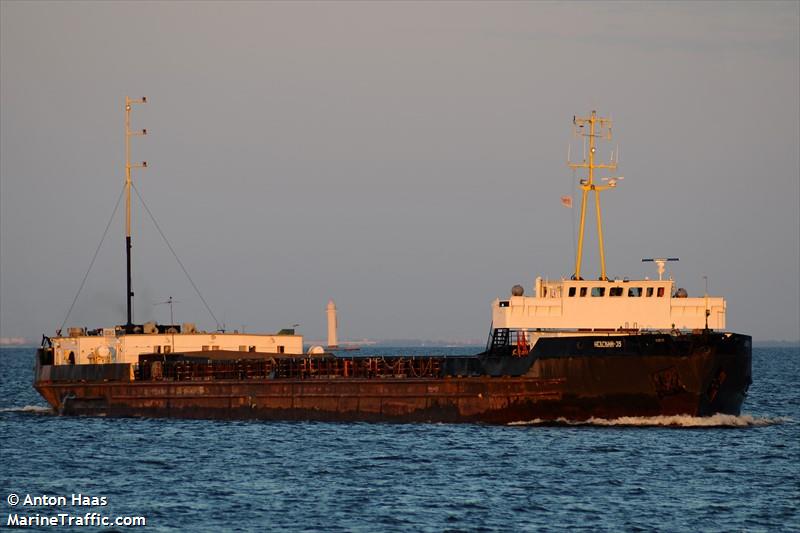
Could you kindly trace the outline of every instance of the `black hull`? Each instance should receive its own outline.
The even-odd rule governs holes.
[[[751,351],[750,336],[709,333],[686,335],[637,334],[620,337],[596,336],[539,339],[532,352],[520,358],[504,351],[512,347],[495,346],[480,356],[438,358],[437,376],[414,377],[384,374],[366,375],[299,375],[283,377],[277,375],[238,379],[161,378],[132,379],[113,365],[42,366],[37,369],[36,389],[60,414],[141,417],[284,420],[507,423],[536,420],[586,420],[592,418],[644,417],[677,415],[708,416],[717,413],[739,415],[751,380]],[[110,376],[97,375],[108,370]],[[350,361],[368,361],[362,357]]]
[[[540,340],[534,348],[532,356],[537,358],[528,375],[544,378],[559,376],[565,378],[565,403],[575,408],[575,412],[567,414],[564,418],[584,417],[587,412],[598,418],[614,418],[626,416],[651,416],[681,414],[708,416],[718,413],[738,416],[752,380],[751,338],[744,335],[700,333],[689,335],[637,335],[617,337],[553,338]]]

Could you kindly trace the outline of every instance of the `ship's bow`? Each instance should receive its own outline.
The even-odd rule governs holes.
[[[706,386],[705,393],[701,397],[698,415],[703,416],[709,416],[717,413],[735,415],[739,416],[744,401],[752,381],[752,340],[750,336],[732,333],[722,335],[714,348],[713,367]]]

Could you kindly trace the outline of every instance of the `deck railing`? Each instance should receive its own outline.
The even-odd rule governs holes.
[[[291,357],[289,358],[249,359],[227,361],[205,361],[197,362],[188,360],[143,362],[135,367],[135,381],[203,381],[226,380],[293,379],[366,378],[431,378],[442,377],[443,357],[391,357],[339,358]]]

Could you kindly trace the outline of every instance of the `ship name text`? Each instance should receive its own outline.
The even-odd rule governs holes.
[[[596,340],[593,344],[595,348],[622,348],[622,340]]]

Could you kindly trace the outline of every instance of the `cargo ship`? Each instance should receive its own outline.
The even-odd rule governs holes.
[[[126,99],[126,177],[127,323],[107,329],[69,328],[66,335],[45,336],[36,356],[34,386],[59,415],[287,420],[505,423],[671,415],[708,416],[718,413],[739,415],[751,381],[751,337],[726,330],[726,303],[723,297],[691,297],[664,274],[667,263],[676,258],[647,258],[658,267],[658,279],[610,278],[606,276],[599,192],[616,187],[621,177],[597,178],[597,171],[616,171],[618,156],[602,164],[595,158],[598,140],[610,137],[611,121],[596,114],[573,119],[574,129],[588,147],[582,160],[568,165],[587,174],[579,183],[582,194],[575,267],[570,276],[555,280],[536,278],[529,296],[520,284],[492,303],[492,325],[485,349],[478,354],[453,356],[350,355],[316,346],[304,353],[303,337],[290,328],[271,335],[200,331],[192,324],[135,324],[132,318],[130,207],[131,169],[147,166],[130,164],[128,139],[135,134],[129,127],[131,105],[147,101]],[[596,280],[583,279],[581,270],[587,207],[594,194],[601,273]],[[329,301],[328,310],[330,345],[335,346],[335,309]]]

